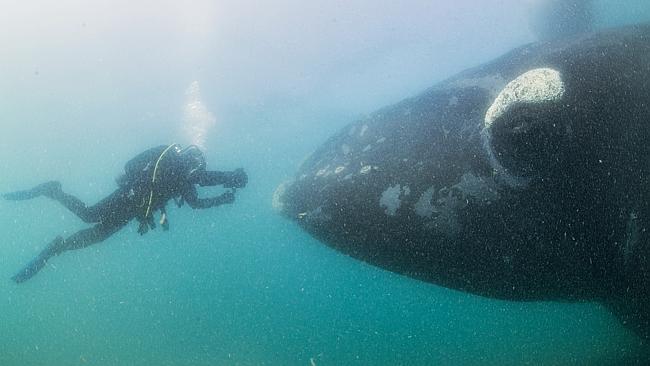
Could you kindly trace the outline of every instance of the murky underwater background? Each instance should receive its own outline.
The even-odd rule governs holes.
[[[170,232],[158,230],[139,237],[134,223],[101,244],[54,258],[40,274],[20,287],[8,279],[57,235],[68,235],[87,226],[57,204],[42,198],[26,202],[0,202],[0,365],[585,365],[646,364],[650,350],[598,304],[514,303],[481,298],[409,279],[360,263],[324,246],[275,213],[270,202],[275,187],[294,173],[302,160],[331,134],[362,115],[416,93],[462,69],[482,63],[535,38],[527,28],[527,8],[518,0],[394,1],[182,1],[58,1],[54,3],[5,0],[0,16],[0,192],[26,188],[53,178],[62,181],[64,189],[92,204],[111,192],[126,160],[148,147],[174,142],[204,144],[210,169],[246,168],[250,178],[249,187],[239,191],[235,205],[200,211],[169,206]],[[650,20],[650,6],[643,0],[627,1],[596,1],[599,27]]]

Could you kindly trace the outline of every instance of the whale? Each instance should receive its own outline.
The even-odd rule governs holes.
[[[355,120],[326,141],[304,160],[293,177],[277,187],[272,200],[277,211],[327,246],[359,260],[408,277],[476,295],[511,301],[599,302],[609,310],[639,337],[650,338],[650,24],[641,24],[560,38],[524,45],[492,61],[453,76],[420,93]]]

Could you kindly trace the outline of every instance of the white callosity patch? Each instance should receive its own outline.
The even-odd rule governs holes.
[[[468,172],[463,174],[459,183],[455,184],[453,187],[459,190],[465,198],[471,198],[480,203],[491,203],[499,199],[499,195],[495,185],[491,184],[481,177]]]
[[[330,165],[325,166],[325,167],[318,170],[315,175],[318,177],[326,176],[330,173],[328,169],[329,169]]]
[[[397,211],[401,205],[401,196],[410,194],[410,189],[407,185],[402,188],[400,184],[396,184],[396,185],[388,187],[382,194],[380,198],[379,203],[380,207],[385,208],[385,213],[390,216],[395,216]]]
[[[414,206],[415,211],[418,216],[423,217],[430,218],[434,212],[434,208],[432,204],[432,200],[436,189],[432,186],[424,192],[422,194]]]
[[[361,174],[365,174],[369,173],[372,169],[373,167],[370,165],[366,165],[362,167],[359,172]]]
[[[459,181],[455,184],[449,187],[443,187],[437,191],[434,185],[430,187],[420,195],[418,200],[413,207],[416,214],[420,217],[424,219],[424,226],[428,229],[450,237],[458,235],[462,230],[462,223],[459,218],[462,213],[470,204],[477,205],[489,205],[499,199],[499,194],[494,183],[489,179],[475,175],[471,172],[467,172],[461,176]]]
[[[318,206],[318,207],[312,210],[305,212],[299,214],[299,218],[311,223],[312,224],[318,224],[329,221],[332,219],[331,215],[327,213],[323,210],[322,206]]]
[[[361,130],[359,134],[359,137],[363,137],[365,134],[368,128],[368,125],[364,124],[361,128]]]
[[[284,206],[283,197],[286,191],[286,188],[294,182],[292,181],[285,181],[278,186],[274,192],[272,198],[272,207],[278,212],[282,212],[284,208]]]
[[[540,68],[531,70],[521,75],[506,85],[489,108],[485,116],[485,127],[489,128],[494,121],[518,104],[523,103],[540,103],[556,101],[562,98],[565,92],[565,87],[559,72],[549,68]]]

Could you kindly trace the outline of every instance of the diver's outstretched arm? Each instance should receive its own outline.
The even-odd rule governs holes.
[[[196,209],[200,209],[213,207],[218,206],[224,204],[229,204],[233,203],[235,199],[234,190],[226,192],[220,195],[215,197],[205,198],[199,198],[195,186],[190,186],[183,195],[184,201],[188,203],[190,207]]]
[[[39,185],[31,189],[27,190],[8,193],[2,195],[3,199],[18,201],[32,199],[40,196],[44,196],[56,200],[84,221],[88,223],[98,222],[99,218],[98,211],[89,209],[86,204],[76,197],[62,191],[61,183],[57,181],[50,181]]]
[[[15,275],[11,278],[17,283],[21,283],[26,281],[38,273],[45,265],[50,258],[64,252],[64,251],[83,248],[102,241],[123,227],[125,223],[110,226],[105,224],[100,223],[91,228],[82,230],[65,239],[59,236],[50,243],[47,246],[42,252]]]
[[[245,187],[248,181],[247,174],[240,168],[231,172],[211,171],[202,170],[195,172],[192,176],[191,180],[193,184],[197,184],[201,186],[211,186],[222,185],[226,188],[241,188]]]

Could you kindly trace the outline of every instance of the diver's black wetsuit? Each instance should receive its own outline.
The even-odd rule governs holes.
[[[81,200],[62,191],[60,183],[55,181],[44,183],[32,189],[5,194],[4,198],[10,200],[24,200],[42,196],[51,198],[59,202],[87,223],[96,223],[93,227],[79,231],[66,239],[58,237],[53,241],[33,260],[12,278],[17,283],[23,282],[32,277],[43,267],[49,258],[68,250],[83,248],[104,240],[122,228],[135,217],[140,223],[139,233],[143,234],[155,227],[153,215],[157,210],[161,212],[160,224],[166,229],[167,221],[165,206],[170,199],[174,199],[179,206],[186,202],[193,208],[207,208],[234,202],[234,190],[216,197],[206,198],[199,198],[195,185],[204,186],[222,185],[227,188],[243,188],[247,183],[247,176],[241,168],[231,172],[206,171],[202,153],[194,146],[182,150],[176,145],[153,147],[128,162],[125,168],[126,174],[118,179],[119,188],[110,195],[91,207],[87,207]]]

